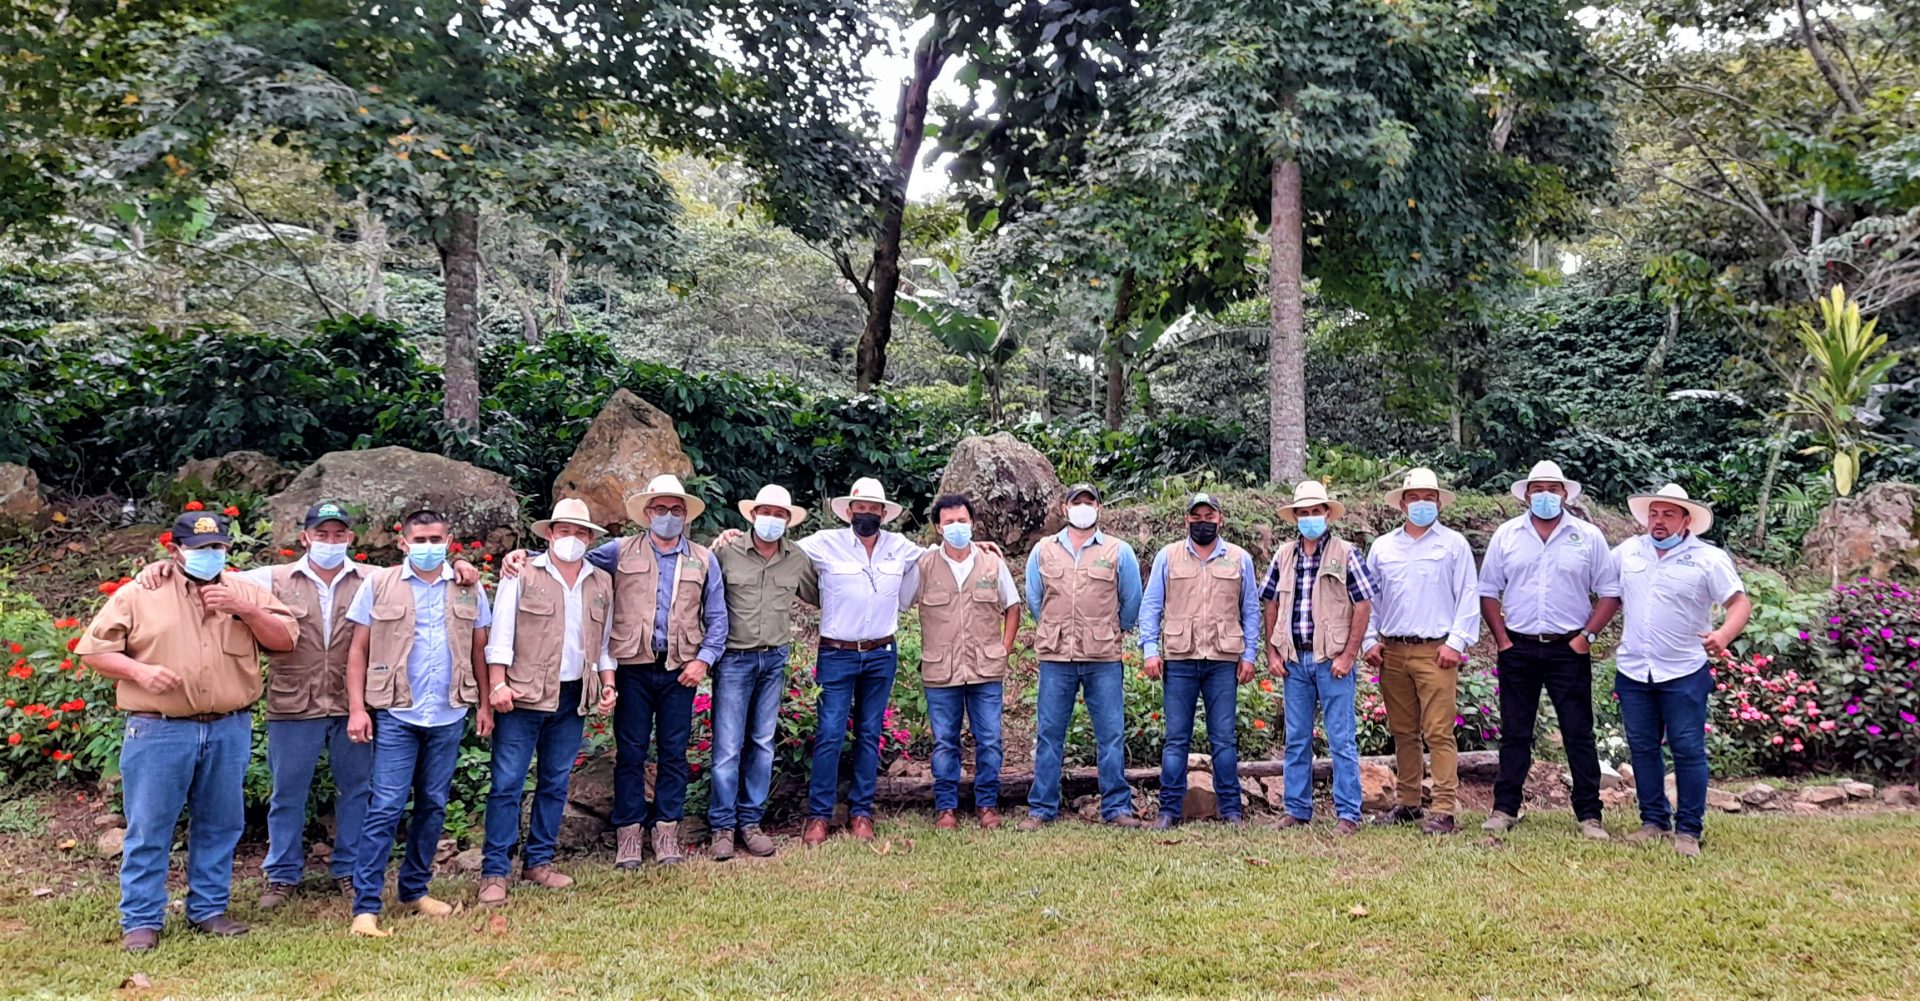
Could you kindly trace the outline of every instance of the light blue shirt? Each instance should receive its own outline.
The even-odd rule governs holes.
[[[421,727],[438,727],[462,723],[467,713],[466,707],[451,704],[453,662],[446,631],[446,588],[450,586],[452,567],[444,566],[436,579],[430,583],[420,578],[410,562],[403,564],[402,577],[411,586],[414,609],[413,640],[408,654],[407,673],[412,695],[412,706],[388,710],[398,720]],[[347,613],[347,620],[363,627],[371,624],[374,588],[362,585]],[[485,629],[492,625],[491,609],[484,588],[475,587],[479,608],[474,628]]]
[[[1118,603],[1119,627],[1123,632],[1134,630],[1139,619],[1143,589],[1136,555],[1128,542],[1116,540],[1118,551],[1115,563],[1115,573]],[[1103,533],[1096,530],[1085,545],[1074,547],[1066,528],[1055,536],[1042,540],[1030,555],[1026,570],[1026,589],[1029,611],[1037,621],[1045,594],[1044,578],[1040,571],[1039,555],[1041,547],[1056,544],[1068,550],[1077,566],[1085,547],[1105,541]]]
[[[712,667],[724,651],[729,625],[725,600],[725,584],[717,559],[709,548],[707,558],[708,567],[703,589],[702,617],[704,633],[696,658]],[[653,549],[658,567],[653,635],[653,653],[664,654],[668,645],[670,615],[679,559],[691,550],[684,533],[669,550]],[[586,555],[589,563],[615,576],[616,588],[620,579],[617,574],[620,540],[610,540],[594,548]],[[653,546],[655,540],[646,537],[641,544]],[[668,669],[676,670],[685,665],[667,665]]]
[[[1168,573],[1168,554],[1173,547],[1168,545],[1157,553],[1148,578],[1140,608],[1140,633],[1143,656],[1160,656],[1160,640]],[[1250,554],[1240,550],[1241,574],[1240,613],[1244,644],[1241,662],[1256,662],[1261,626],[1260,594],[1261,590]],[[1209,563],[1225,557],[1229,552],[1227,544],[1217,542],[1205,561]],[[1198,559],[1198,554],[1190,539],[1178,543]]]

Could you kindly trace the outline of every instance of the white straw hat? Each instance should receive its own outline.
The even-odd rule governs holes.
[[[855,501],[864,501],[882,504],[886,510],[882,517],[883,522],[893,521],[904,511],[903,506],[887,499],[885,489],[877,479],[864,477],[856,480],[849,494],[845,496],[833,498],[830,503],[831,510],[841,520],[850,522],[849,505]]]
[[[1557,482],[1563,485],[1566,493],[1566,501],[1570,503],[1574,501],[1581,495],[1582,488],[1581,484],[1566,477],[1557,463],[1549,460],[1536,463],[1525,477],[1514,482],[1510,488],[1513,496],[1524,503],[1528,500],[1527,488],[1533,482]]]
[[[1331,498],[1324,484],[1320,480],[1309,479],[1296,484],[1291,503],[1281,506],[1279,513],[1283,519],[1297,523],[1298,518],[1297,509],[1323,505],[1329,507],[1328,520],[1339,519],[1346,511],[1346,506],[1339,501]]]
[[[586,528],[598,536],[606,534],[606,529],[591,521],[589,509],[585,501],[577,498],[565,498],[556,503],[549,518],[535,522],[532,526],[533,534],[542,539],[548,539],[551,528],[556,523],[574,524]]]
[[[1713,525],[1713,514],[1710,507],[1689,497],[1685,489],[1675,484],[1670,483],[1653,493],[1631,495],[1628,500],[1629,509],[1636,521],[1644,528],[1648,522],[1648,511],[1651,505],[1656,502],[1673,504],[1687,510],[1692,517],[1687,530],[1696,536],[1706,533]]]
[[[762,486],[754,498],[739,501],[737,506],[742,516],[750,522],[754,520],[753,510],[758,507],[767,506],[778,507],[787,511],[789,527],[803,522],[808,514],[806,509],[793,504],[790,492],[784,487],[770,484]]]
[[[1437,475],[1433,470],[1425,467],[1415,467],[1408,472],[1401,487],[1387,492],[1383,498],[1385,503],[1394,507],[1399,507],[1403,496],[1406,492],[1416,490],[1432,490],[1438,492],[1438,503],[1443,507],[1452,503],[1455,498],[1454,494],[1440,485]]]
[[[663,474],[653,478],[648,485],[646,491],[626,498],[626,511],[630,520],[645,526],[649,520],[644,513],[647,507],[656,499],[662,497],[673,497],[682,500],[687,506],[687,521],[697,519],[705,510],[705,502],[687,493],[679,478],[671,474]]]

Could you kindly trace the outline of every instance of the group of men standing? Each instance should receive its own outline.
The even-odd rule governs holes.
[[[613,812],[619,869],[680,862],[695,690],[712,674],[713,752],[708,814],[715,860],[777,850],[762,828],[798,601],[820,608],[817,721],[802,843],[825,842],[837,803],[842,755],[851,752],[847,831],[871,840],[884,715],[896,680],[900,613],[919,607],[937,828],[958,827],[963,729],[975,743],[974,805],[981,828],[998,828],[1003,688],[1022,620],[1021,599],[1003,553],[973,540],[973,505],[964,495],[941,496],[931,510],[941,540],[925,547],[885,528],[904,511],[870,478],[828,504],[843,526],[789,539],[809,514],[775,484],[737,505],[750,527],[699,546],[685,532],[706,506],[669,475],[625,503],[640,533],[612,541],[581,500],[563,500],[533,528],[546,550],[508,555],[493,603],[468,564],[449,561],[448,519],[423,509],[400,521],[401,566],[376,568],[346,557],[356,538],[346,506],[323,500],[307,512],[302,556],[286,565],[229,573],[230,525],[217,513],[183,513],[168,544],[171,557],[110,598],[77,647],[89,666],[118,681],[118,704],[129,716],[122,759],[128,828],[122,871],[123,946],[138,951],[157,945],[174,823],[190,807],[188,920],[219,936],[247,931],[226,914],[262,653],[267,657],[268,761],[273,779],[263,910],[290,900],[303,879],[305,817],[313,773],[324,751],[337,787],[332,875],[353,904],[352,932],[375,937],[394,840],[407,820],[396,898],[408,911],[444,917],[453,907],[427,893],[468,712],[493,754],[479,903],[505,904],[516,842],[524,883],[557,890],[573,882],[552,865],[569,781],[589,713],[611,714],[617,750]],[[1264,661],[1285,682],[1286,829],[1311,821],[1315,715],[1323,716],[1339,833],[1357,832],[1361,818],[1354,708],[1358,664],[1376,669],[1398,758],[1398,804],[1377,820],[1446,835],[1456,827],[1455,702],[1457,672],[1485,617],[1499,649],[1503,735],[1492,831],[1517,824],[1541,690],[1560,714],[1582,832],[1603,839],[1593,734],[1590,644],[1623,605],[1627,616],[1616,684],[1638,773],[1663,775],[1662,741],[1673,753],[1679,797],[1677,822],[1657,781],[1641,782],[1642,841],[1678,828],[1676,848],[1695,854],[1704,804],[1706,663],[1738,635],[1748,609],[1730,560],[1699,538],[1712,513],[1674,486],[1630,502],[1647,532],[1609,552],[1599,530],[1565,512],[1580,486],[1544,462],[1513,488],[1529,510],[1496,531],[1479,569],[1465,537],[1438,522],[1453,496],[1424,468],[1386,497],[1406,518],[1363,553],[1334,530],[1346,508],[1315,481],[1302,482],[1280,514],[1299,529],[1259,577],[1249,552],[1223,538],[1225,507],[1213,494],[1191,496],[1184,539],[1159,551],[1144,579],[1132,547],[1100,529],[1101,493],[1090,483],[1068,488],[1062,530],[1039,541],[1025,564],[1025,591],[1039,665],[1034,776],[1020,830],[1036,830],[1060,816],[1062,760],[1076,699],[1084,699],[1095,738],[1102,822],[1140,828],[1124,769],[1124,635],[1138,628],[1147,677],[1164,682],[1165,735],[1157,828],[1179,823],[1195,717],[1204,705],[1222,819],[1244,824],[1237,768],[1237,693]],[[535,787],[523,840],[520,808],[530,773]],[[1727,605],[1727,624],[1707,632],[1712,604]],[[1424,810],[1425,746],[1431,758],[1431,811]]]

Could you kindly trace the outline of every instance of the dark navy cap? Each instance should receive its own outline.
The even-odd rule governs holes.
[[[345,506],[339,502],[330,500],[323,500],[308,508],[303,525],[309,530],[326,521],[337,521],[350,528],[353,523]]]
[[[177,517],[172,530],[173,542],[184,548],[193,548],[213,543],[231,544],[230,520],[216,511],[185,511]]]

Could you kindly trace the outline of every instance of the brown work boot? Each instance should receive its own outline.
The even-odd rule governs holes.
[[[938,810],[933,827],[942,830],[953,830],[959,827],[955,810]]]
[[[1309,824],[1308,820],[1302,819],[1289,814],[1284,814],[1280,820],[1275,825],[1278,830],[1286,830],[1298,827],[1303,827]]]
[[[293,884],[275,883],[270,882],[258,901],[258,907],[262,910],[272,910],[288,902],[297,892],[297,886]]]
[[[997,830],[1002,824],[1002,816],[996,808],[986,807],[978,810],[978,818],[979,826],[984,830]]]
[[[1377,817],[1374,824],[1385,826],[1413,823],[1421,819],[1425,811],[1418,807],[1410,807],[1402,805],[1398,805]]]
[[[1455,818],[1449,814],[1433,814],[1421,828],[1421,832],[1425,834],[1440,836],[1455,834],[1456,829]]]
[[[497,906],[505,904],[508,898],[507,878],[495,876],[496,877],[484,877],[480,882],[477,894],[477,902],[484,906]]]
[[[231,918],[225,914],[220,914],[204,920],[190,923],[195,930],[217,937],[237,937],[248,934],[248,926]]]
[[[128,930],[122,934],[122,950],[129,952],[144,952],[153,950],[157,947],[160,934],[159,929],[147,928]]]
[[[1335,828],[1335,834],[1342,837],[1351,836],[1357,834],[1360,829],[1360,825],[1357,821],[1343,818],[1337,824]]]
[[[679,822],[657,822],[653,834],[653,849],[656,863],[663,866],[677,865],[685,859],[679,843],[678,834]]]
[[[1030,813],[1027,817],[1021,820],[1016,826],[1016,830],[1022,832],[1034,832],[1053,822],[1051,819],[1040,817]]]
[[[1667,839],[1670,835],[1666,829],[1650,823],[1643,823],[1636,831],[1625,836],[1624,840],[1629,844],[1636,845],[1644,845],[1655,841]]]
[[[1130,813],[1115,816],[1102,821],[1106,825],[1129,829],[1137,829],[1146,826],[1138,817]]]
[[[735,833],[731,830],[720,830],[713,832],[710,840],[709,853],[711,858],[717,862],[729,861],[735,856]]]
[[[1611,836],[1598,817],[1579,821],[1579,829],[1582,835],[1590,840],[1603,841],[1611,840]]]
[[[1505,833],[1520,823],[1521,817],[1495,809],[1482,825],[1481,830],[1495,833]]]
[[[615,868],[622,870],[632,870],[640,868],[644,861],[644,852],[646,837],[642,825],[636,823],[622,826],[617,830],[617,848]]]
[[[805,823],[802,834],[803,845],[808,848],[817,847],[826,841],[829,833],[828,822],[827,818],[809,818]]]
[[[863,841],[873,841],[875,837],[874,823],[871,817],[865,815],[852,817],[849,824],[849,832],[856,838]]]
[[[522,879],[543,888],[556,890],[565,889],[573,885],[574,881],[571,877],[557,870],[550,864],[543,864],[529,869],[523,868]]]
[[[1675,853],[1684,857],[1693,858],[1698,857],[1701,851],[1699,838],[1695,836],[1683,834],[1675,834],[1673,838],[1673,849]]]
[[[776,852],[775,843],[772,838],[764,833],[758,824],[741,827],[739,834],[742,848],[750,855],[758,857],[770,857]]]

